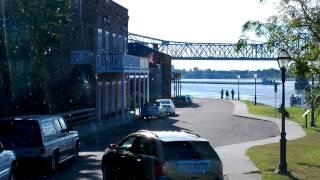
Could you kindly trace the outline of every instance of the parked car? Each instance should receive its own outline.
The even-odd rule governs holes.
[[[188,101],[189,104],[192,104],[193,102],[192,97],[190,95],[186,95],[186,97]]]
[[[166,114],[163,107],[160,103],[148,103],[144,105],[141,112],[141,119],[147,118],[148,119],[154,117],[161,118],[166,116]]]
[[[0,143],[0,179],[3,180],[12,180],[16,179],[17,175],[17,166],[16,157],[13,151],[7,150],[5,148],[1,142]]]
[[[79,150],[80,140],[79,142],[78,132],[68,128],[63,118],[59,116],[39,115],[34,115],[30,116],[22,116],[3,119],[5,120],[0,120],[0,139],[5,147],[15,152],[19,166],[26,167],[33,163],[47,166],[46,167],[51,174],[55,171],[58,164],[70,159],[77,159]]]
[[[190,103],[186,96],[184,95],[179,95],[181,96],[177,96],[173,98],[173,101],[176,106],[185,106],[190,104]]]
[[[110,144],[106,150],[102,158],[101,164],[103,179],[124,179],[128,180],[135,179],[143,180],[176,179],[184,179],[219,180],[223,179],[223,172],[222,163],[219,157],[207,140],[200,137],[192,132],[174,131],[153,131],[141,130],[126,137],[117,144]]]
[[[156,102],[158,102],[163,106],[165,113],[172,115],[175,115],[175,106],[172,100],[170,99],[157,99]]]

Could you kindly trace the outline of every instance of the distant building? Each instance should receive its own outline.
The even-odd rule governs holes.
[[[148,58],[149,62],[150,74],[149,83],[150,81],[150,101],[154,101],[155,99],[162,98],[171,98],[171,67],[172,69],[171,62],[171,56],[168,55],[160,52],[156,50],[137,43],[129,43],[128,49],[130,55],[138,56]]]

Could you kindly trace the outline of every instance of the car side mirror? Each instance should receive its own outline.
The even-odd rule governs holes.
[[[111,149],[115,149],[115,150],[119,147],[115,144],[109,144],[108,148]]]

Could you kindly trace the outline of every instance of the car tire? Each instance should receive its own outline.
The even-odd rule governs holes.
[[[18,179],[17,176],[18,175],[17,170],[17,166],[15,161],[11,166],[11,172],[10,170],[9,180],[14,180]]]
[[[50,158],[48,164],[48,172],[49,174],[53,174],[56,170],[59,162],[58,160],[58,156],[57,153],[53,153]]]
[[[102,169],[103,180],[106,180],[113,179],[110,173],[110,168],[109,168],[105,166],[103,166]]]
[[[78,160],[79,156],[79,143],[76,143],[76,144],[73,151],[74,151],[73,154],[73,159],[74,161]]]

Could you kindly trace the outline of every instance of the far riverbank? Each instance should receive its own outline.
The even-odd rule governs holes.
[[[194,97],[203,98],[220,99],[220,93],[221,89],[224,89],[224,93],[227,89],[230,95],[232,88],[235,92],[235,99],[239,98],[238,97],[238,88],[237,79],[181,79],[185,82],[187,81],[210,82],[237,82],[235,83],[220,84],[218,83],[212,84],[186,83],[181,83],[182,89],[182,94],[186,94],[190,95]],[[281,85],[278,85],[277,91],[275,94],[273,85],[267,85],[257,84],[256,88],[257,102],[269,105],[275,107],[279,107],[281,100],[281,95],[282,89]],[[245,100],[254,101],[255,89],[255,84],[239,84],[239,90],[240,100]],[[288,107],[290,104],[289,100],[291,95],[293,94],[301,96],[304,100],[304,91],[295,91],[294,86],[295,81],[288,80],[285,84],[286,90],[285,88],[286,94],[286,106]],[[254,79],[240,79],[240,81],[249,82],[254,82]],[[173,83],[171,87],[173,96],[173,90]]]

